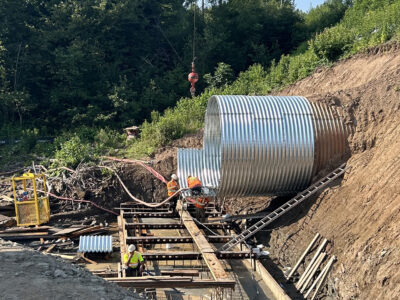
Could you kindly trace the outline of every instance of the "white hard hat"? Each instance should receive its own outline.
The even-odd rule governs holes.
[[[136,246],[132,244],[130,246],[129,244],[128,251],[129,252],[134,252],[136,250]]]
[[[178,176],[176,174],[172,174],[171,178],[174,180],[178,180]]]

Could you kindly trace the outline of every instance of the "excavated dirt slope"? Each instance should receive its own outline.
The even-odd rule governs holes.
[[[400,46],[396,44],[387,44],[338,63],[329,68],[321,68],[310,76],[283,90],[280,95],[302,95],[313,101],[319,101],[343,107],[346,115],[346,121],[354,124],[354,132],[349,138],[351,156],[347,163],[352,167],[339,185],[333,186],[321,193],[315,201],[304,205],[275,224],[276,229],[271,233],[269,241],[272,256],[285,266],[292,266],[317,232],[331,240],[333,244],[332,253],[337,256],[338,260],[328,281],[335,296],[341,299],[398,299],[400,295],[400,229],[399,225],[400,217]]]

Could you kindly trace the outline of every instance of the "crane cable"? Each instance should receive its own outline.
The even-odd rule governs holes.
[[[195,52],[196,36],[196,6],[197,5],[193,4],[194,7],[193,12],[193,33],[192,50],[192,62],[194,63],[196,57],[195,56]]]

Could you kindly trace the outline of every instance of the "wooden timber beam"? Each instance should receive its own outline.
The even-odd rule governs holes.
[[[167,252],[146,252],[142,253],[142,257],[149,261],[156,261],[179,260],[197,260],[202,258],[202,254],[199,252],[187,252],[189,251],[182,252],[174,251],[174,252],[171,251]],[[217,258],[222,259],[245,259],[251,257],[251,253],[247,251],[242,251],[234,252],[228,251],[216,253]]]
[[[190,235],[191,235],[211,273],[214,280],[220,282],[229,281],[229,278],[224,268],[214,252],[214,250],[208,242],[203,234],[193,220],[190,214],[182,208],[182,202],[180,199],[177,203],[177,211],[178,211],[182,221]]]
[[[195,269],[176,269],[174,270],[161,270],[161,275],[164,276],[186,276],[195,277],[199,277],[199,270]]]
[[[23,240],[44,239],[53,239],[57,238],[47,233],[36,232],[38,233],[31,233],[33,234],[27,233],[21,234],[17,233],[8,235],[1,235],[0,238],[4,239],[5,240],[10,240],[14,241]]]
[[[145,277],[140,277],[118,278],[105,278],[106,281],[113,282],[119,285],[124,287],[147,288],[215,288],[219,287],[224,288],[234,288],[236,282],[232,280],[223,280],[219,281],[211,280],[204,280],[194,279],[191,277],[180,277],[176,276],[172,277],[168,276],[147,276]]]
[[[125,225],[125,221],[122,214],[122,210],[120,213],[120,216],[117,217],[119,233],[120,250],[121,258],[121,265],[123,266],[124,264],[124,254],[126,253],[127,249],[125,241],[126,233]],[[123,268],[122,269],[122,277],[125,277],[126,275],[125,269]]]

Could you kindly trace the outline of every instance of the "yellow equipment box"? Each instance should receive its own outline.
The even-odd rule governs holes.
[[[46,182],[45,174],[26,173],[21,176],[13,176],[12,180],[17,226],[39,225],[48,222],[50,218],[50,212],[49,199],[47,195]]]

